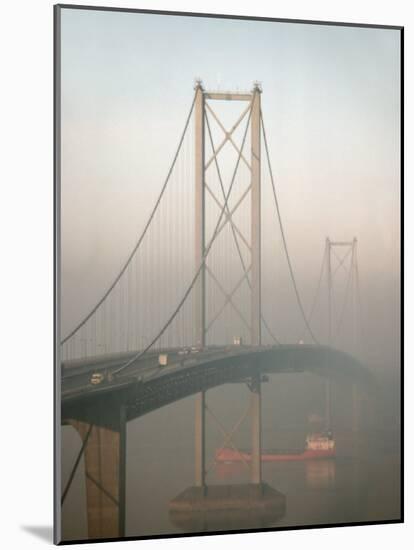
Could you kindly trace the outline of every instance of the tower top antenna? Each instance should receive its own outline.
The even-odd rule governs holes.
[[[262,83],[259,81],[255,80],[253,83],[253,90],[251,91],[255,92],[262,93]]]
[[[195,90],[199,89],[204,90],[203,86],[203,82],[201,78],[197,77],[196,77],[194,81],[194,88]]]

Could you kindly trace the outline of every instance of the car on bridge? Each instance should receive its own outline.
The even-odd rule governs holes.
[[[159,366],[167,366],[168,364],[168,354],[159,354],[158,358],[158,362]]]
[[[91,384],[96,385],[102,383],[105,377],[104,378],[104,374],[97,372],[96,372],[91,375],[90,382]]]
[[[90,380],[90,383],[94,385],[98,385],[104,381],[111,382],[113,381],[113,374],[110,372],[105,371],[107,372],[96,372],[92,373]]]

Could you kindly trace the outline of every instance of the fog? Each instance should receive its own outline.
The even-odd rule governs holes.
[[[99,299],[125,261],[142,230],[167,173],[192,100],[194,77],[202,77],[205,89],[250,89],[255,79],[263,83],[262,108],[284,225],[295,273],[306,312],[311,309],[326,237],[336,240],[358,239],[358,264],[363,305],[364,355],[368,361],[398,368],[400,331],[399,322],[400,239],[399,228],[399,37],[397,31],[273,23],[194,19],[66,10],[62,22],[62,336],[68,333]],[[304,331],[286,265],[262,150],[263,309],[280,341],[296,342]],[[180,173],[165,201],[180,219],[185,219],[191,232],[194,214],[192,171],[193,125],[190,121]],[[180,236],[185,230],[172,220],[173,230],[182,241],[179,278],[190,280],[194,264],[191,234]],[[237,154],[228,144],[219,157],[223,178],[227,187]],[[212,105],[229,128],[237,118],[241,105]],[[233,258],[225,268],[229,279],[236,280],[242,273],[233,249]],[[315,333],[326,342],[326,320],[320,312],[313,321]],[[242,166],[229,203],[235,201],[247,175]],[[248,203],[239,213],[238,223],[249,224]],[[216,148],[224,134],[211,122]],[[167,244],[161,244],[153,262],[162,262]],[[175,301],[184,289],[171,284]],[[220,210],[212,206],[209,218],[216,220]],[[242,123],[234,137],[240,143],[244,128]],[[165,48],[167,37],[174,36],[173,47]],[[162,238],[169,228],[160,222]],[[338,281],[338,297],[344,289]],[[161,264],[156,271],[166,271]],[[209,145],[206,137],[206,157]]]
[[[289,496],[289,512],[279,525],[391,519],[399,517],[400,337],[400,72],[399,33],[392,30],[179,17],[73,10],[62,10],[61,330],[63,339],[88,314],[114,280],[140,237],[170,168],[194,95],[194,80],[200,77],[206,90],[251,91],[255,80],[262,84],[261,105],[284,230],[299,293],[317,341],[354,354],[375,376],[376,384],[366,397],[363,436],[356,440],[352,434],[351,383],[334,383],[334,420],[340,460],[318,473],[305,466],[265,467],[266,479]],[[144,348],[165,324],[190,285],[197,268],[194,247],[194,119],[192,115],[169,184],[145,239],[110,297],[85,326],[79,340],[66,357]],[[168,501],[193,481],[193,400],[192,396],[128,423],[127,535],[181,531],[167,517]],[[280,343],[315,343],[305,326],[293,288],[275,208],[262,135],[261,184],[262,314]],[[263,447],[302,445],[309,428],[309,415],[324,416],[324,380],[310,373],[274,375],[263,387]],[[207,256],[206,295],[208,327],[244,273],[230,224],[224,226]],[[228,304],[208,329],[207,344],[230,344],[237,335],[249,344],[250,289],[244,280],[232,297],[237,309]],[[351,256],[338,249],[332,259],[333,338],[328,334],[328,283],[325,269],[315,307],[314,300],[327,240],[348,242],[356,238],[360,298],[346,295]],[[245,384],[230,384],[207,392],[212,411],[230,428],[249,403]],[[187,346],[195,342],[195,291],[191,292],[157,346]],[[65,509],[64,528],[67,538],[85,537],[84,478],[78,473]],[[228,142],[218,157],[225,193],[229,190],[238,154]],[[79,446],[78,434],[66,426],[63,430],[63,478],[67,477]],[[246,105],[211,101],[211,106],[226,128],[230,129]],[[249,170],[241,161],[227,206],[233,209],[249,184]],[[206,192],[206,244],[212,238],[221,211],[210,194]],[[250,200],[248,196],[232,218],[243,236],[250,242]],[[217,425],[210,417],[206,444],[210,458],[223,439]],[[214,162],[206,173],[206,183],[223,205],[224,201]],[[216,150],[225,136],[210,113],[213,143]],[[237,445],[249,447],[249,426],[245,422],[237,436]],[[232,135],[241,148],[247,116]],[[240,239],[241,256],[247,268],[251,262],[248,248]],[[250,128],[242,152],[250,160]],[[275,343],[263,324],[262,343]],[[206,161],[214,154],[206,135]],[[163,480],[156,495],[153,490],[153,479]],[[246,472],[225,474],[243,481]],[[211,480],[220,483],[220,472],[213,471]],[[322,476],[329,487],[314,486]]]

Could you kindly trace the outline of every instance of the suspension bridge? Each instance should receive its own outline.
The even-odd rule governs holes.
[[[261,105],[262,88],[257,81],[250,92],[213,92],[205,90],[201,81],[197,81],[192,102],[169,170],[131,253],[100,299],[60,343],[62,423],[75,426],[83,441],[69,477],[62,486],[62,507],[82,457],[85,462],[89,537],[93,539],[125,536],[125,492],[126,422],[189,395],[195,395],[195,484],[199,502],[208,502],[206,488],[205,415],[207,389],[229,382],[246,383],[250,389],[251,445],[252,457],[247,499],[252,504],[251,487],[258,490],[255,506],[267,508],[280,504],[280,496],[263,483],[261,464],[261,384],[266,373],[311,371],[326,378],[326,421],[329,428],[330,408],[330,381],[335,378],[361,384],[369,382],[369,375],[357,358],[334,347],[337,336],[344,330],[346,313],[351,312],[354,350],[358,349],[361,306],[357,257],[357,241],[326,241],[319,279],[309,314],[305,311],[289,250],[280,210]],[[292,306],[299,314],[298,339],[284,343],[277,333],[277,304],[263,302],[263,287],[273,283],[274,274],[263,268],[271,261],[272,253],[265,255],[263,242],[278,230],[295,301]],[[327,283],[327,309],[320,314],[327,318],[328,330],[324,341],[313,331],[312,322],[320,305],[324,276]],[[345,291],[340,305],[334,303],[335,277],[343,270],[346,274]],[[230,129],[216,108],[216,104],[228,106],[235,119]]]

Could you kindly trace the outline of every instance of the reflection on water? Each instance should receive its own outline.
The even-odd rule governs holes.
[[[305,464],[306,486],[311,489],[327,489],[335,487],[335,474],[336,464],[335,459],[329,459],[327,460],[318,460],[306,461]]]
[[[336,459],[317,459],[315,460],[306,460],[302,462],[305,475],[305,484],[308,489],[329,489],[335,488],[335,482],[336,466],[337,462]],[[235,463],[217,463],[215,472],[218,480],[233,480],[234,484],[243,474],[245,465],[239,462]]]
[[[399,428],[388,425],[356,434],[351,431],[350,415],[338,417],[335,433],[337,452],[336,459],[295,462],[263,463],[263,480],[286,497],[286,509],[276,517],[255,516],[254,512],[224,511],[219,514],[205,513],[197,518],[173,517],[168,504],[194,482],[193,398],[188,398],[130,422],[127,426],[126,499],[126,536],[143,536],[191,531],[240,529],[244,527],[286,526],[375,521],[400,519],[400,479]],[[299,448],[306,438],[308,410],[303,409],[301,417],[293,404],[290,412],[285,402],[283,410],[278,410],[277,400],[266,398],[266,392],[272,396],[276,385],[268,384],[263,393],[263,447]],[[87,538],[87,523],[84,470],[81,463],[63,508],[63,538],[67,540]],[[249,472],[243,463],[213,465],[214,451],[223,443],[222,436],[211,420],[207,425],[207,484],[212,485],[233,485],[249,483]],[[208,393],[209,404],[230,429],[237,420],[246,402],[240,386],[234,385],[216,389]],[[67,480],[80,445],[79,437],[72,427],[63,427],[63,480]],[[248,448],[250,440],[250,427],[248,422],[242,425],[235,438],[240,447]],[[293,425],[286,428],[287,420]]]

